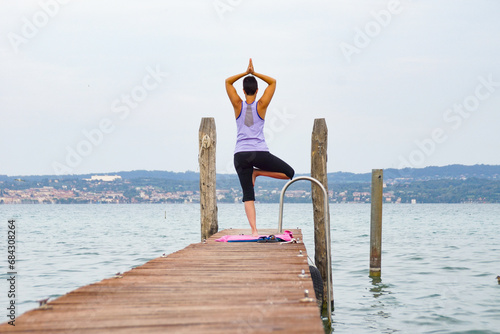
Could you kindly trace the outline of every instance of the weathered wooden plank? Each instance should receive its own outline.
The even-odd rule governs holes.
[[[228,230],[217,234],[204,243],[194,244],[167,256],[154,259],[121,275],[121,278],[109,278],[77,289],[48,303],[48,310],[35,309],[17,318],[15,328],[6,324],[0,325],[0,332],[35,333],[136,333],[140,332],[155,333],[159,332],[178,333],[255,333],[272,331],[279,333],[323,333],[319,310],[315,302],[301,302],[306,288],[314,297],[313,287],[309,275],[305,278],[298,277],[303,268],[308,275],[307,253],[303,244],[217,243],[214,239],[224,234],[250,233],[246,230]],[[301,249],[304,256],[298,256]],[[300,236],[300,231],[293,231]]]

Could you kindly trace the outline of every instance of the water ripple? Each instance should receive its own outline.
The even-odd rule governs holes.
[[[332,229],[332,250],[335,308],[333,327],[336,333],[447,333],[488,334],[499,333],[500,323],[499,297],[500,287],[496,280],[500,248],[500,205],[384,205],[383,230],[382,278],[378,280],[368,278],[370,205],[348,205],[332,204],[330,209]],[[37,300],[49,297],[55,298],[77,288],[126,271],[164,253],[169,254],[199,241],[199,205],[4,205],[1,212],[10,217],[18,217],[23,224],[19,226],[19,271],[22,277],[17,284],[22,293],[19,305],[21,313],[37,306]],[[314,260],[312,209],[311,204],[288,204],[284,213],[284,227],[301,227],[309,256]],[[219,228],[248,228],[242,204],[219,204]],[[277,204],[257,204],[258,224],[259,228],[276,228],[278,208]],[[4,247],[5,243],[0,243],[0,253],[5,255]],[[0,274],[0,280],[7,277]]]

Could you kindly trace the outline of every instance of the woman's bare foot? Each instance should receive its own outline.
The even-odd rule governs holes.
[[[259,234],[257,230],[253,231],[252,232],[252,236],[255,237],[259,237]]]

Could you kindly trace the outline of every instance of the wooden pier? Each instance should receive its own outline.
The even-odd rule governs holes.
[[[218,333],[325,333],[316,301],[301,301],[304,297],[304,290],[309,290],[309,296],[314,299],[314,290],[308,267],[307,254],[300,230],[292,229],[295,238],[300,238],[300,242],[287,244],[243,242],[237,243],[221,243],[214,240],[226,234],[249,234],[249,230],[230,229],[219,232],[206,241],[191,245],[167,256],[154,259],[121,275],[79,288],[48,303],[43,307],[29,311],[16,319],[15,327],[5,323],[0,326],[0,332],[35,333]],[[274,234],[276,230],[261,230],[262,234]],[[307,277],[300,277],[303,269]]]

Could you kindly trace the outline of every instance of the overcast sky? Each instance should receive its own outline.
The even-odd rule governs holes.
[[[255,71],[277,78],[277,89],[266,116],[266,134],[271,152],[289,162],[297,173],[309,173],[312,126],[315,118],[325,118],[329,130],[328,171],[368,172],[375,168],[419,167],[454,164],[500,164],[500,0],[415,0],[411,1],[339,0],[332,1],[204,0],[175,1],[161,0],[64,0],[14,1],[0,0],[0,113],[0,174],[12,175],[97,173],[136,170],[198,171],[198,130],[202,117],[215,117],[217,129],[217,168],[220,173],[234,173],[232,161],[236,132],[233,111],[224,88],[225,78],[246,70],[249,57],[253,58]],[[259,80],[261,93],[267,84]],[[241,80],[234,85],[241,92]]]

